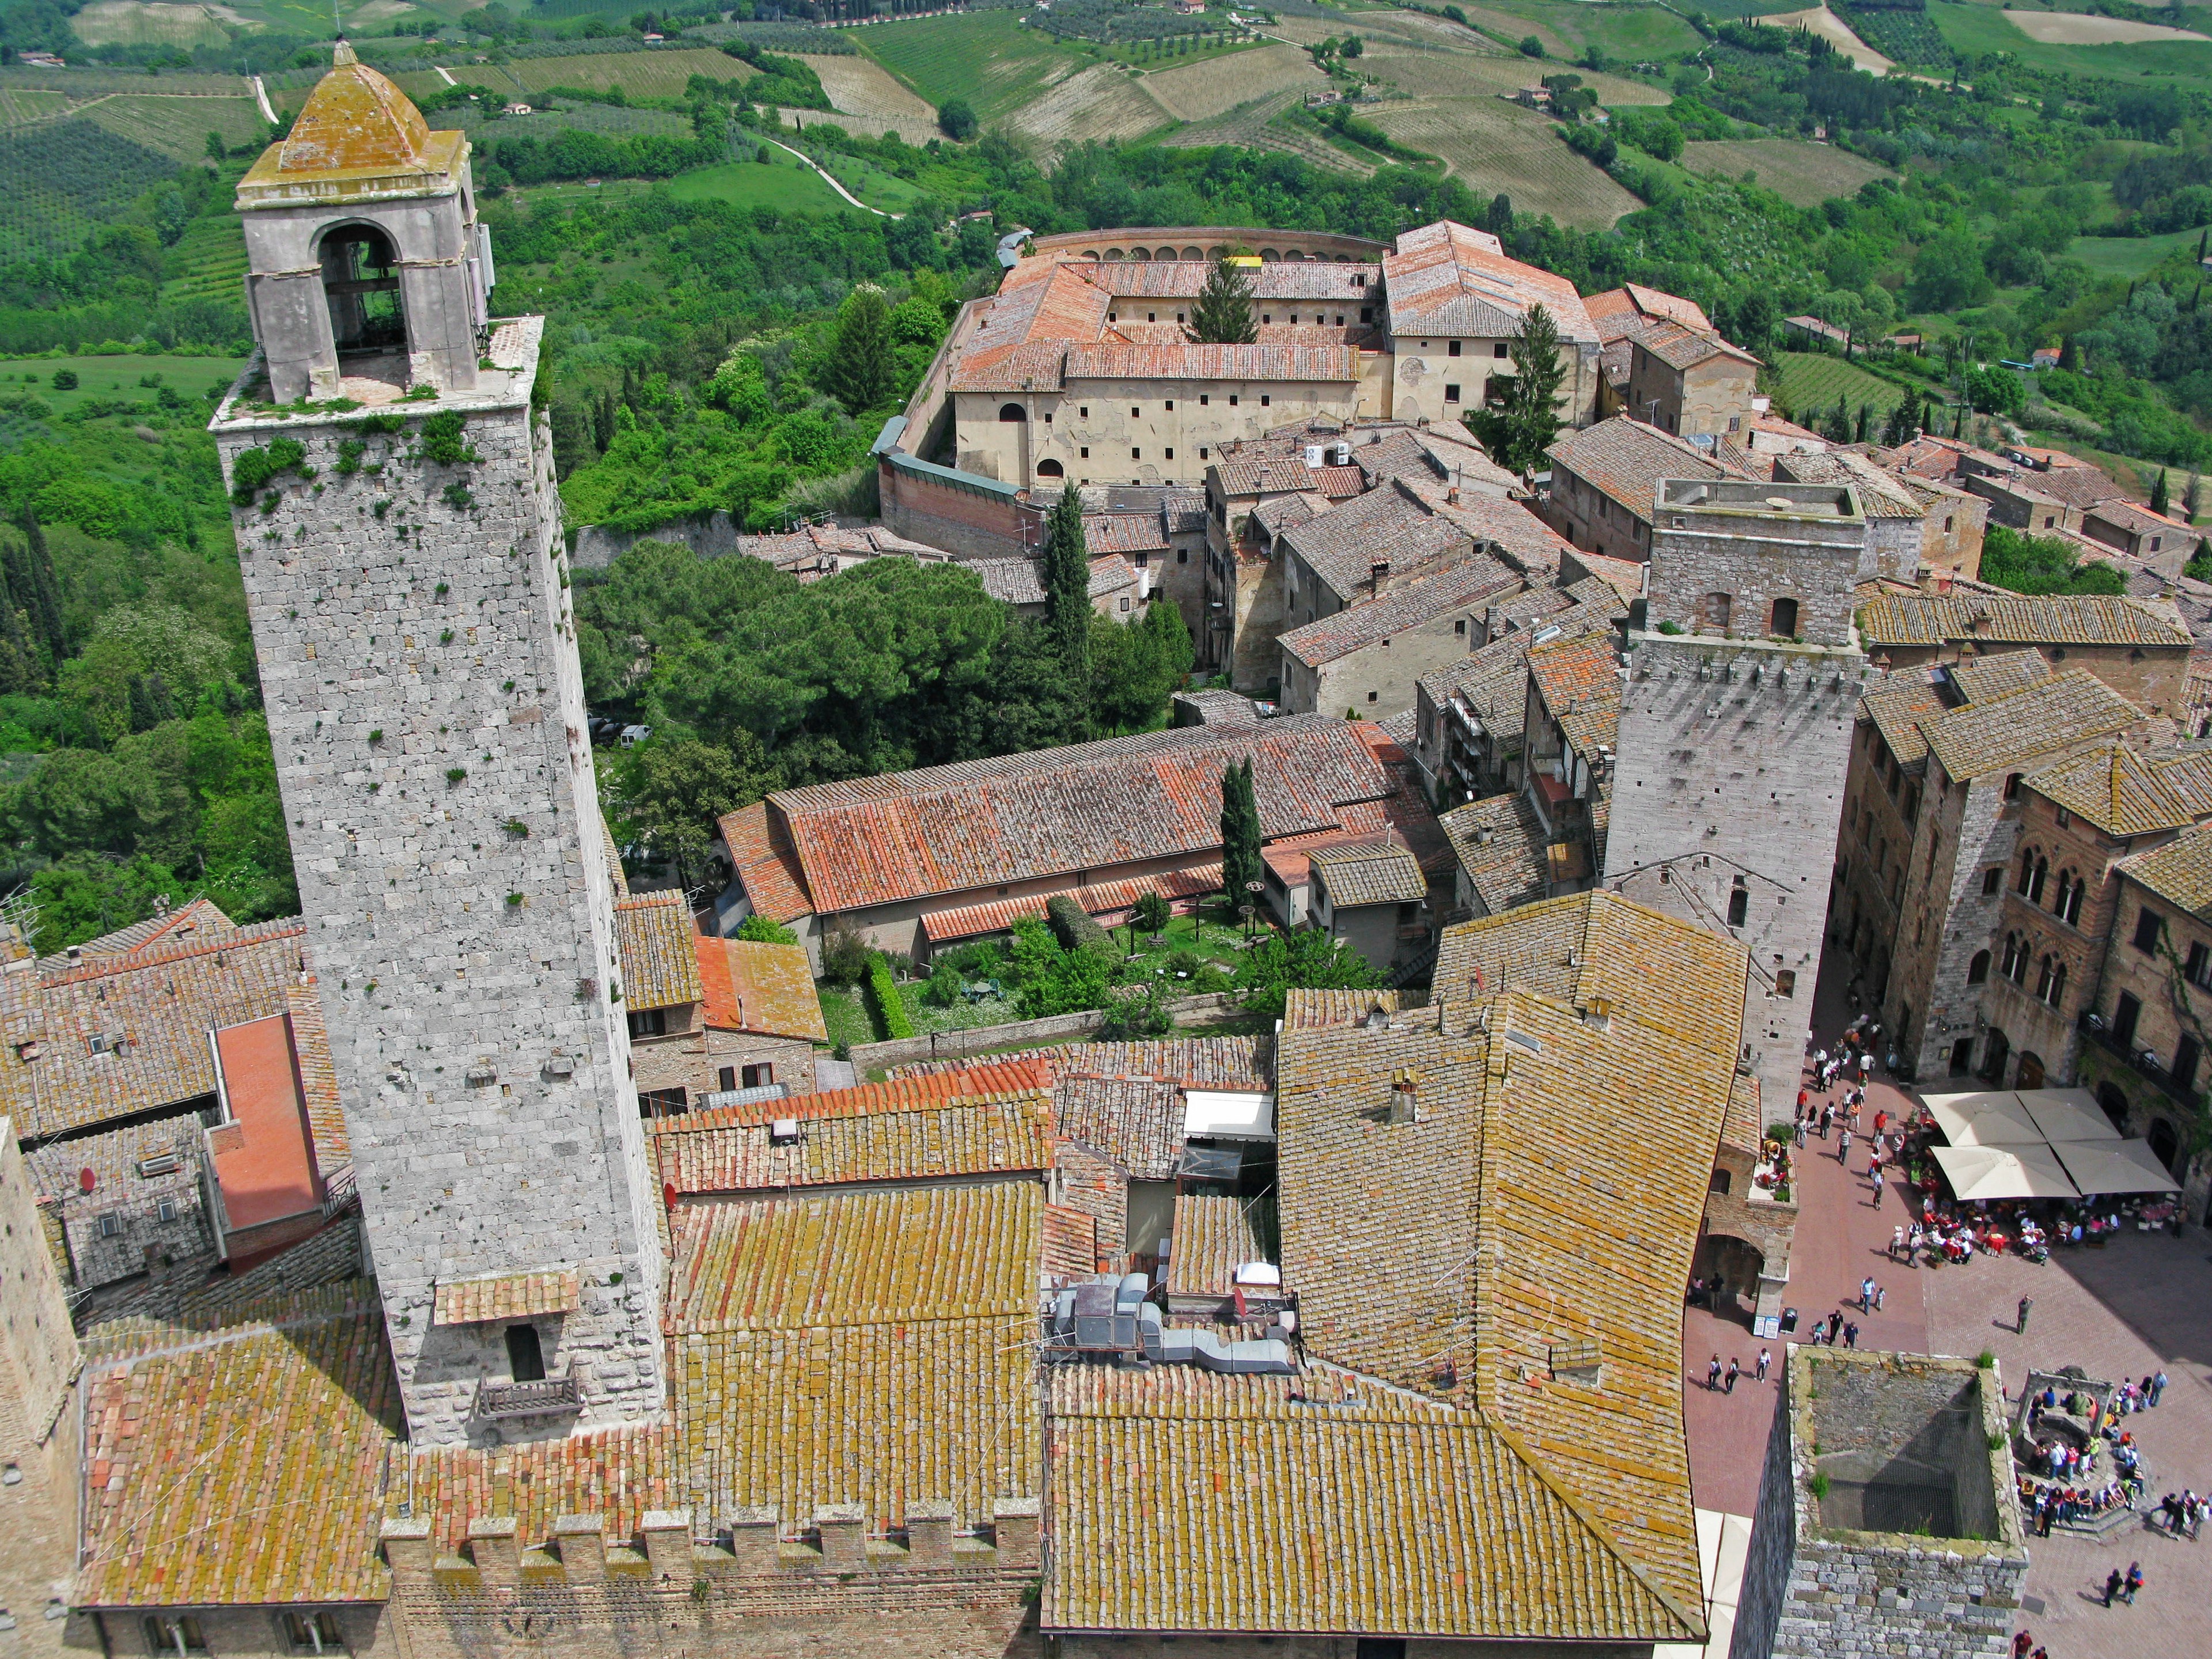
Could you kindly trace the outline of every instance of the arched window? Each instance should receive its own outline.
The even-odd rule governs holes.
[[[2063,873],[2057,913],[2067,924],[2078,926],[2087,884],[2083,877],[2070,871]],[[2070,889],[2066,883],[2070,876],[2071,881]]]
[[[1770,634],[1779,636],[1795,636],[1798,630],[1799,604],[1795,599],[1777,599],[1772,604]]]
[[[1002,422],[1024,422],[1027,417],[1025,409],[1019,404],[1009,403],[1003,405],[999,413],[999,420]]]
[[[2035,869],[2036,857],[2035,849],[2032,847],[2023,849],[2021,855],[2021,864],[2017,879],[2016,890],[2024,895],[2029,891]]]
[[[1975,954],[1969,965],[1968,984],[1980,984],[1985,982],[1988,977],[1991,961],[1991,953],[1985,950]]]
[[[2017,984],[2023,978],[2028,953],[2019,934],[2008,933],[2005,938],[2000,973],[2006,979]]]
[[[2040,958],[2039,964],[2039,981],[2035,994],[2039,1000],[2051,1001],[2051,993],[2056,964],[2052,957],[2046,955]]]
[[[1040,477],[1060,478],[1065,477],[1064,465],[1057,459],[1047,459],[1038,462],[1036,470]]]
[[[2071,870],[2061,869],[2055,897],[2051,908],[2054,915],[2063,918],[2064,915],[2073,879]]]
[[[395,251],[386,233],[374,226],[354,224],[337,227],[325,235],[319,248],[322,276],[336,349],[342,354],[380,352],[406,349],[407,332]]]
[[[1702,631],[1708,633],[1725,633],[1729,629],[1732,608],[1732,596],[1725,592],[1713,592],[1706,595],[1701,603],[1700,623]]]
[[[2025,894],[2031,902],[2039,903],[2043,897],[2047,873],[2047,859],[2039,854],[2034,860],[2033,874]]]
[[[2067,970],[2063,962],[2054,962],[2046,1000],[2053,1008],[2063,1006],[2067,979]]]

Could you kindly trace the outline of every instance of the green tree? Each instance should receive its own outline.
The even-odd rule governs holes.
[[[1279,1019],[1285,1012],[1288,991],[1294,988],[1361,988],[1379,985],[1379,977],[1359,953],[1316,927],[1305,927],[1282,933],[1272,932],[1247,953],[1237,976],[1248,1011]]]
[[[2192,470],[2184,493],[2183,502],[2185,518],[2192,524],[2202,514],[2203,503],[2203,486],[2201,473]]]
[[[89,852],[72,853],[33,873],[28,884],[39,914],[33,942],[40,954],[52,953],[134,924],[153,915],[156,900],[166,898],[174,905],[191,896],[188,885],[167,867],[144,857],[118,862]]]
[[[1090,597],[1090,562],[1079,493],[1072,483],[1064,486],[1046,521],[1041,574],[1046,595],[1045,621],[1070,682],[1079,686],[1087,684],[1092,611]]]
[[[1223,775],[1220,826],[1223,838],[1224,890],[1232,907],[1255,902],[1249,884],[1264,879],[1261,824],[1256,802],[1252,762],[1249,757],[1241,762],[1231,762]]]
[[[701,866],[720,817],[759,799],[777,784],[775,775],[751,733],[740,732],[730,746],[692,739],[647,743],[629,750],[618,787],[618,809],[641,837],[675,865],[678,882],[688,888],[691,873]]]
[[[204,154],[209,159],[219,161],[224,160],[228,154],[226,143],[222,132],[211,130],[206,133]]]
[[[2152,512],[2162,514],[2167,513],[2169,506],[2169,486],[2166,469],[2160,467],[2149,490],[2148,506]]]
[[[960,143],[973,139],[978,129],[978,119],[967,100],[955,97],[947,100],[939,107],[937,118],[939,130],[946,137]]]
[[[799,942],[792,928],[755,913],[745,917],[739,926],[735,937],[750,942],[794,945]]]
[[[2026,397],[2025,387],[2018,373],[1993,365],[1972,368],[1966,375],[1966,387],[1969,402],[1976,411],[1990,414],[2013,414],[2024,406]]]
[[[1558,405],[1558,392],[1565,375],[1556,324],[1545,307],[1532,305],[1524,319],[1523,333],[1514,351],[1515,374],[1506,381],[1501,407],[1470,415],[1468,422],[1500,465],[1525,475],[1544,467],[1546,453],[1562,424]]]
[[[1251,305],[1253,282],[1249,268],[1231,264],[1227,253],[1215,261],[1193,309],[1190,332],[1194,342],[1204,344],[1248,344],[1257,341]]]
[[[1140,930],[1156,937],[1164,933],[1170,923],[1172,913],[1169,901],[1158,891],[1147,891],[1139,896],[1133,908],[1133,923]]]
[[[890,311],[883,292],[871,284],[855,288],[840,308],[826,371],[826,389],[855,417],[886,401],[895,391],[896,360],[889,327]]]
[[[1534,58],[1541,59],[1547,56],[1546,49],[1540,39],[1533,33],[1522,38],[1518,44],[1518,50],[1522,55]]]
[[[85,709],[108,743],[160,722],[147,716],[155,700],[168,710],[189,713],[197,708],[203,691],[228,682],[231,646],[175,605],[149,604],[118,605],[100,617],[82,654],[63,665],[58,678],[61,695]],[[159,693],[149,690],[149,680],[160,681]]]
[[[1916,400],[1908,396],[1893,405],[1884,422],[1881,437],[1882,444],[1887,447],[1893,447],[1910,441],[1912,435],[1912,421],[1917,406]]]
[[[57,665],[70,652],[61,607],[58,580],[42,526],[35,514],[26,512],[21,521],[21,541],[0,537],[9,590],[25,611],[33,637],[46,648],[49,666]]]

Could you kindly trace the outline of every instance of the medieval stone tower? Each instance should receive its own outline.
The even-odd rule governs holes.
[[[1788,483],[1666,481],[1658,484],[1644,629],[1631,631],[1604,884],[1746,943],[1753,960],[1743,1023],[1744,1066],[1760,1081],[1765,1122],[1794,1103],[1819,971],[1856,708],[1869,671],[1852,622],[1855,586],[1867,526],[1850,489]]]
[[[406,97],[342,44],[292,130],[248,172],[238,193],[250,255],[248,297],[262,357],[211,422],[228,483],[281,788],[392,1346],[416,1443],[552,1436],[653,1414],[663,1404],[659,1331],[661,1258],[635,1091],[548,428],[535,403],[541,319],[489,319],[489,252],[476,216],[465,136],[430,132]]]

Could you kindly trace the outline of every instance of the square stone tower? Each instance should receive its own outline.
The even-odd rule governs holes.
[[[1604,884],[1641,902],[1742,939],[1753,957],[1743,1024],[1744,1066],[1760,1081],[1765,1121],[1793,1105],[1817,982],[1856,704],[1869,671],[1853,627],[1854,585],[1867,528],[1851,489],[1838,486],[1699,480],[1658,484],[1644,627],[1631,630]]]
[[[663,1405],[659,1321],[662,1264],[629,1051],[547,422],[537,404],[540,319],[473,325],[486,264],[471,261],[467,152],[460,134],[426,134],[412,105],[343,46],[288,140],[264,155],[241,190],[261,355],[211,422],[228,486],[284,807],[392,1347],[416,1443],[540,1437],[653,1415]],[[402,272],[392,288],[358,257],[365,226],[386,227]],[[415,247],[457,254],[405,264]],[[327,401],[289,403],[303,385]]]

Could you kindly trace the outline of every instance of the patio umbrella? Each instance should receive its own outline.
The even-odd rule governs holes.
[[[2147,1139],[2104,1139],[2057,1143],[2052,1148],[2082,1194],[2095,1196],[2175,1192],[2180,1189],[2152,1151]]]
[[[2094,1097],[2087,1089],[2072,1088],[2021,1091],[2017,1097],[2050,1142],[2116,1141],[2122,1138]]]
[[[2039,1146],[1942,1147],[1932,1152],[1960,1200],[2035,1198],[2069,1199],[2077,1196],[2076,1188],[2048,1146]]]
[[[2021,1097],[2011,1091],[1979,1091],[1925,1097],[1923,1102],[1940,1131],[1953,1147],[2000,1146],[2040,1146],[2049,1139],[2021,1103]]]

